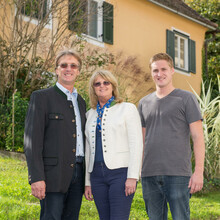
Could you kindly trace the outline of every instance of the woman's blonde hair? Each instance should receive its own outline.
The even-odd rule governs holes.
[[[90,104],[91,108],[95,109],[97,105],[98,101],[98,98],[95,92],[94,87],[93,85],[98,76],[102,77],[105,80],[110,82],[112,86],[113,92],[112,90],[112,94],[115,98],[115,102],[117,103],[121,103],[123,100],[119,96],[118,84],[116,79],[114,75],[109,71],[105,70],[99,70],[95,72],[94,72],[90,79],[89,84],[89,90]]]

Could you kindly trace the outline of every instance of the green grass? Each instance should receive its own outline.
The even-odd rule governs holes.
[[[20,220],[30,220],[39,219],[39,214],[40,210],[39,201],[30,194],[31,190],[27,180],[27,171],[26,162],[21,161],[13,159],[5,158],[0,157],[0,220]],[[191,198],[190,202],[191,210],[191,220],[213,220],[220,219],[220,192],[213,192],[211,193],[201,194],[195,195]],[[130,219],[135,220],[141,220],[148,219],[147,215],[145,211],[144,202],[142,196],[141,188],[141,184],[138,182],[138,187],[133,201],[130,215]],[[79,220],[98,220],[98,214],[94,202],[86,201],[83,197],[83,202],[81,208]],[[169,214],[169,219],[172,219],[170,213]]]

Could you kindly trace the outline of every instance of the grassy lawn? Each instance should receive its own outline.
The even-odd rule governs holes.
[[[27,181],[27,171],[26,162],[20,161],[18,160],[0,157],[0,220],[28,219],[27,220],[39,219],[39,214],[40,208],[39,203],[37,199],[30,195],[30,187]],[[194,195],[191,199],[190,203],[191,209],[191,220],[213,220],[220,219],[220,192],[213,192],[208,194],[202,194]],[[141,185],[139,182],[138,188],[133,201],[131,210],[130,219],[135,220],[139,220],[148,219],[145,211],[144,202],[142,198]],[[80,213],[80,220],[99,220],[98,216],[97,211],[95,207],[94,202],[88,202],[83,197],[83,201]],[[172,219],[170,213],[169,214],[169,219]]]

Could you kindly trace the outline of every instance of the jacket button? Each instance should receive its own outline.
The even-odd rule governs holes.
[[[55,118],[58,119],[58,116],[56,114]]]
[[[73,118],[72,122],[74,123],[75,121]]]
[[[75,153],[76,151],[76,149],[74,149],[71,151]]]
[[[73,134],[73,138],[77,137],[76,136],[76,134]]]
[[[71,108],[74,106],[70,105],[70,109]]]
[[[73,168],[74,166],[74,164],[69,165]]]

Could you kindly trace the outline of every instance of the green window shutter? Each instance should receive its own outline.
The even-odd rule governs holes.
[[[75,26],[73,21],[74,19],[74,0],[69,0],[68,3],[68,26],[69,30],[73,30],[72,31],[74,30],[74,26]]]
[[[106,2],[103,2],[103,40],[104,42],[109,44],[113,44],[113,5]]]
[[[43,5],[44,3],[43,8],[43,18],[46,16],[47,12],[47,0],[44,0],[44,1]]]
[[[47,12],[47,0],[35,1],[37,0],[30,0],[22,3],[23,5],[21,9],[21,13],[27,16],[30,16],[37,19],[41,20],[46,16]]]
[[[69,0],[68,3],[68,26],[69,30],[80,33],[86,33],[87,25],[87,0]]]
[[[175,59],[175,37],[174,32],[170,31],[171,30],[166,30],[166,53],[170,55],[173,59],[174,62]]]
[[[189,55],[188,53],[189,57],[189,72],[196,73],[196,50],[195,52],[196,46],[195,41],[194,41],[190,39],[189,40],[189,44],[188,42],[189,46]]]

